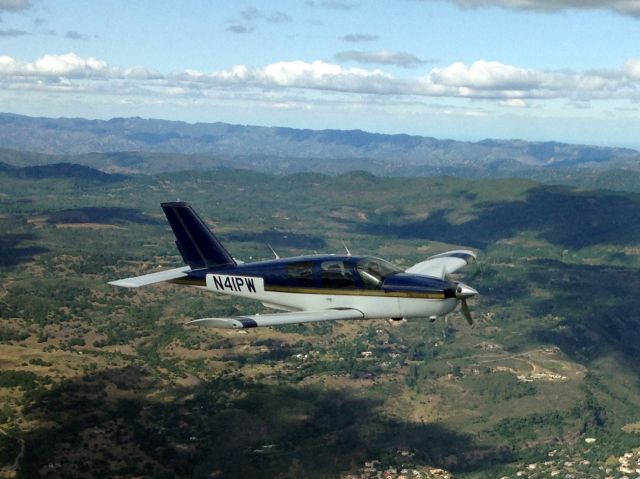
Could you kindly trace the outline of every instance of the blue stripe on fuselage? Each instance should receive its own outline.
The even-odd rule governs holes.
[[[433,277],[404,273],[398,273],[387,278],[383,284],[383,290],[391,292],[411,292],[444,293],[446,297],[455,297],[455,284],[449,281]]]
[[[355,265],[361,260],[369,257],[359,256],[329,255],[312,255],[240,264],[234,267],[220,267],[196,270],[190,272],[188,277],[204,281],[207,274],[216,274],[249,277],[260,277],[264,279],[265,287],[274,286],[297,288],[323,288],[320,278],[320,264],[324,261],[342,261],[349,272],[354,278],[354,285],[344,289],[355,290],[367,290],[371,292],[371,288],[366,288],[360,277],[355,270]],[[379,289],[381,291],[391,292],[444,293],[446,298],[455,296],[455,285],[450,281],[426,276],[403,273],[389,275]],[[291,277],[289,273],[289,266],[303,263],[312,263],[313,274],[311,279],[301,280]],[[327,288],[335,291],[335,286]]]

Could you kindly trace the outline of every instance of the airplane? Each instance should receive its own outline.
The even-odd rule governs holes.
[[[479,294],[476,290],[447,276],[476,260],[476,253],[466,250],[455,250],[433,256],[405,270],[385,260],[369,256],[344,255],[320,254],[269,260],[245,263],[234,259],[191,206],[184,202],[160,203],[176,238],[176,245],[186,265],[181,267],[110,282],[109,284],[126,288],[134,288],[162,282],[194,286],[218,293],[258,300],[267,308],[285,312],[229,317],[195,319],[187,324],[228,329],[239,329],[335,320],[388,319],[395,321],[414,318],[428,318],[432,321],[451,312],[460,304],[462,313],[471,326],[473,322],[466,300]]]

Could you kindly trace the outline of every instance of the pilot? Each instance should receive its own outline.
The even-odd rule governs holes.
[[[379,279],[381,279],[382,275],[381,271],[380,266],[379,264],[375,262],[371,262],[369,265],[368,271]]]

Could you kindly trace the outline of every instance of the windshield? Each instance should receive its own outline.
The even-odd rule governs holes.
[[[366,286],[373,287],[377,287],[390,275],[402,272],[400,268],[387,261],[378,258],[368,257],[358,261],[356,268]]]

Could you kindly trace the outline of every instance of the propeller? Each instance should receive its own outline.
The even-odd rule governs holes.
[[[473,326],[474,323],[471,314],[470,310],[467,303],[466,299],[462,299],[461,302],[461,310],[465,318],[470,326]]]
[[[478,295],[478,292],[474,289],[465,284],[461,283],[457,283],[456,290],[455,294],[457,299],[461,302],[461,312],[471,327],[473,324],[473,319],[469,308],[467,303],[467,299],[474,296]]]

